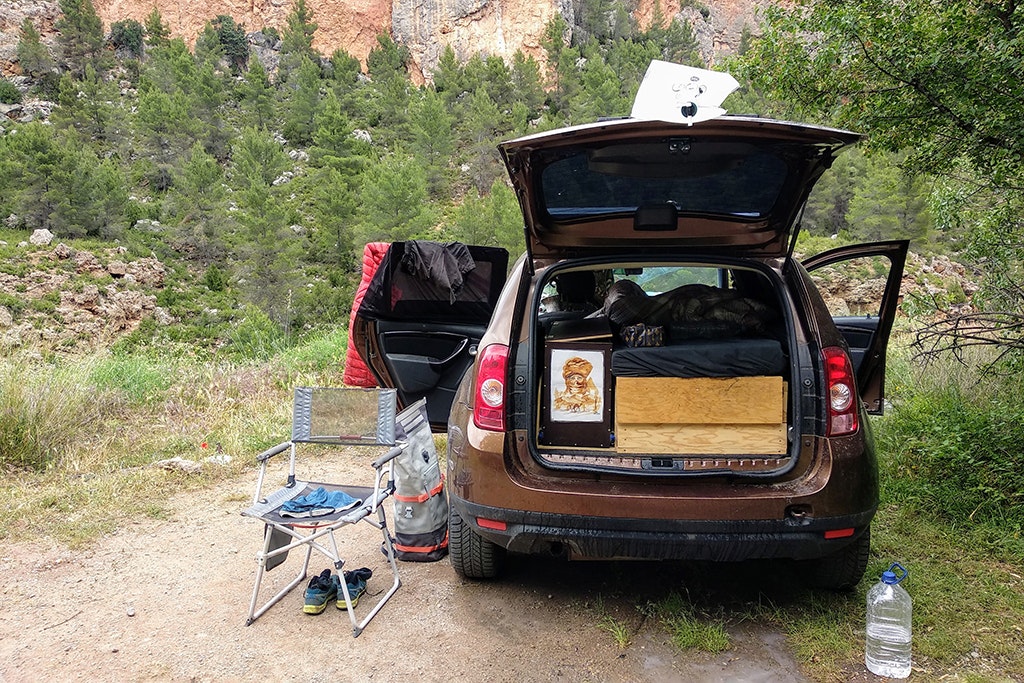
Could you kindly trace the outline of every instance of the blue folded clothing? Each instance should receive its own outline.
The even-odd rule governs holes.
[[[321,516],[354,508],[361,504],[361,500],[353,497],[341,490],[328,491],[323,487],[319,487],[306,495],[286,501],[282,506],[280,512],[280,516],[299,518]]]

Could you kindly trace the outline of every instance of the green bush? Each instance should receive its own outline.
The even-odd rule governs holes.
[[[896,500],[914,501],[919,508],[936,511],[956,526],[989,525],[1015,534],[1024,528],[1024,469],[1020,465],[1021,445],[1024,441],[1024,382],[1019,376],[957,378],[932,366],[925,371],[912,387],[897,385],[897,395],[891,414],[876,423],[881,453],[891,460],[889,470],[892,474],[884,489]]]
[[[0,306],[6,307],[15,317],[26,308],[26,301],[24,297],[19,297],[2,292],[0,292]]]
[[[244,311],[244,316],[231,332],[229,350],[234,357],[241,359],[267,360],[288,346],[285,332],[263,312],[253,305],[247,305]]]
[[[210,291],[215,292],[223,292],[227,285],[227,275],[217,266],[213,263],[206,271],[203,278],[203,282]]]
[[[22,95],[19,89],[7,79],[0,79],[0,103],[7,104],[16,104],[22,102]]]
[[[132,19],[128,19],[116,22],[111,25],[111,42],[115,48],[123,49],[133,56],[137,57],[141,56],[142,52],[144,30],[142,25],[139,22]]]

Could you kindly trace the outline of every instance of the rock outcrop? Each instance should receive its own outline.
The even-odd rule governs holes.
[[[517,49],[544,62],[541,40],[547,22],[560,14],[572,28],[575,14],[574,0],[327,0],[306,2],[318,27],[314,37],[314,46],[326,56],[341,48],[363,61],[377,44],[377,36],[386,33],[411,50],[413,79],[429,78],[444,48],[450,45],[462,60],[477,53],[510,59]],[[114,22],[129,18],[143,22],[155,6],[173,34],[192,43],[206,22],[220,15],[230,16],[249,32],[268,27],[283,28],[294,3],[290,0],[92,0],[107,29]],[[719,55],[734,52],[745,26],[755,27],[759,10],[774,0],[707,0],[697,3],[674,0],[624,0],[641,27],[649,26],[658,6],[663,17],[677,17],[692,26],[704,59],[712,64]],[[29,17],[46,40],[53,40],[53,25],[59,15],[57,0],[7,0],[0,9],[0,70],[7,74],[16,73],[16,49],[23,17]]]
[[[156,306],[155,292],[163,288],[166,271],[162,263],[154,258],[123,260],[126,255],[123,248],[111,248],[95,253],[85,250],[75,251],[63,243],[52,246],[40,242],[31,248],[26,242],[25,260],[30,265],[23,276],[0,272],[0,293],[24,302],[24,306],[15,311],[0,305],[0,353],[10,353],[18,349],[46,349],[59,352],[87,351],[102,346],[135,329],[146,317],[154,317],[159,324],[171,324],[168,314]]]

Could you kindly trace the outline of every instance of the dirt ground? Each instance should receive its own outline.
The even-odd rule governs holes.
[[[0,561],[0,681],[38,681],[53,678],[95,681],[481,681],[766,682],[781,683],[805,681],[779,633],[748,626],[728,626],[732,647],[719,655],[677,649],[656,619],[645,619],[637,606],[673,591],[686,591],[690,567],[647,563],[568,563],[511,557],[506,577],[496,582],[468,582],[458,579],[447,560],[434,563],[400,563],[402,587],[359,637],[354,640],[347,614],[331,606],[318,617],[301,613],[302,586],[249,626],[245,626],[261,524],[238,514],[251,496],[252,478],[227,481],[199,493],[174,497],[169,519],[132,523],[81,552],[45,543],[21,543],[7,546]],[[347,568],[370,567],[376,572],[356,611],[364,615],[388,586],[390,577],[379,550],[379,531],[363,523],[341,545]],[[623,649],[600,623],[606,615],[628,625],[632,641]],[[283,586],[299,567],[294,552],[285,565],[267,574],[267,583]],[[328,566],[325,558],[314,556],[311,575]]]

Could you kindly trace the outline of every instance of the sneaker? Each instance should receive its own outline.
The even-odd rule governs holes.
[[[361,595],[366,592],[367,582],[372,577],[372,570],[366,567],[358,569],[344,572],[344,577],[352,606],[356,606]],[[347,609],[343,592],[340,588],[340,577],[335,576],[334,579],[337,589],[337,598],[336,607],[339,609]]]
[[[304,601],[303,612],[307,614],[316,615],[324,611],[329,601],[336,598],[338,588],[330,569],[325,569],[321,574],[312,578],[304,594]]]

